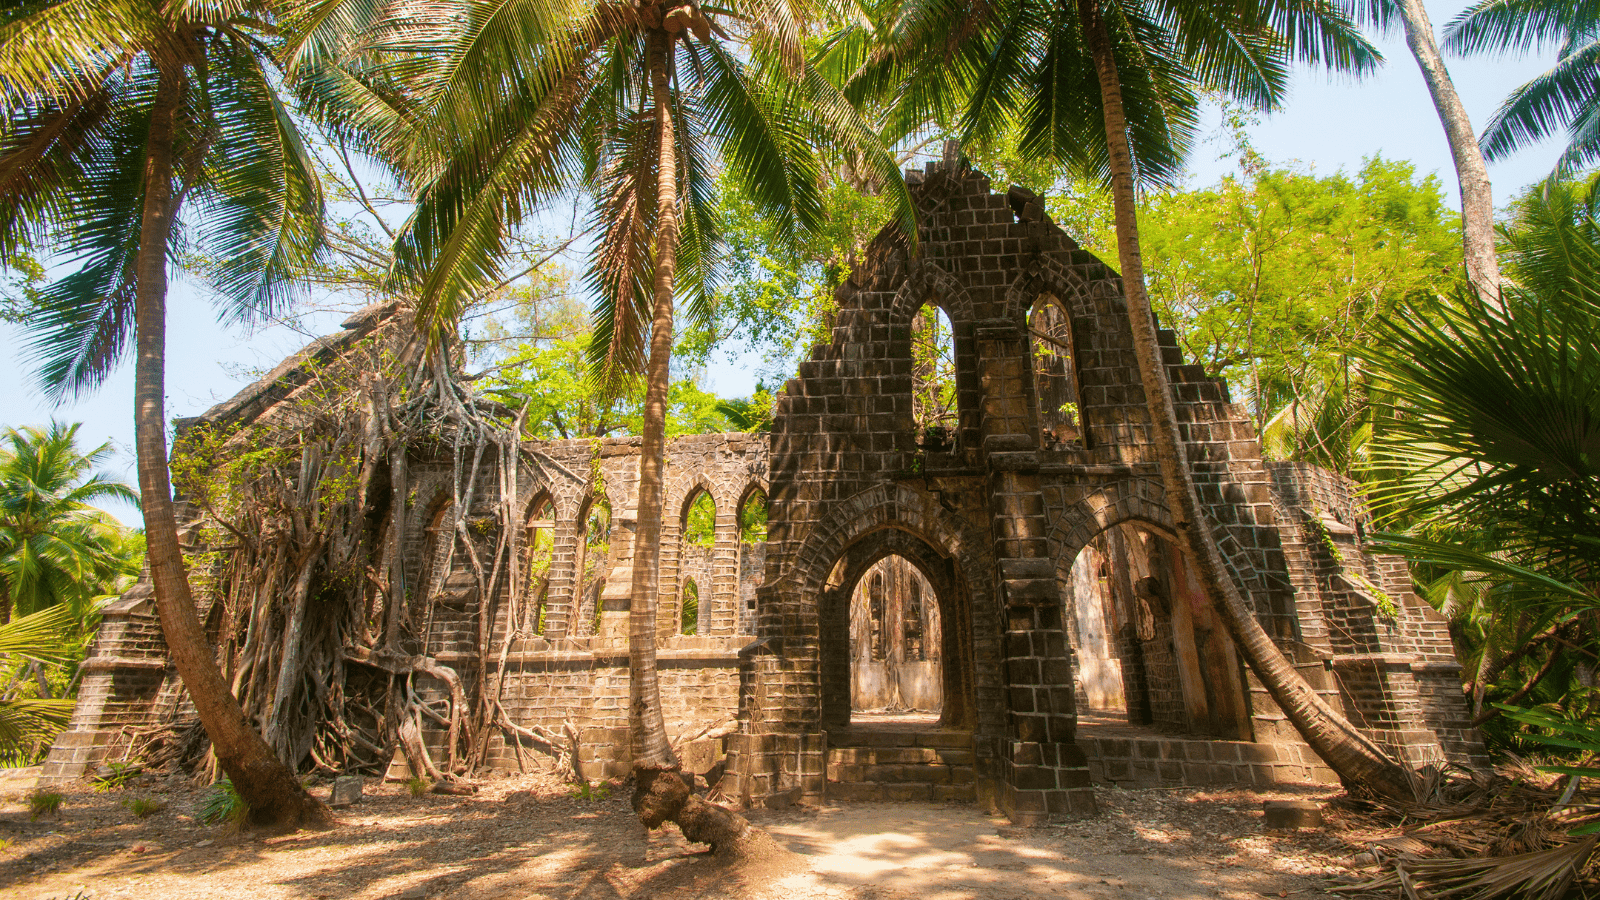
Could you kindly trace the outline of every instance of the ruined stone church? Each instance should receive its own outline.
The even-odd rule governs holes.
[[[837,321],[779,396],[771,433],[686,436],[669,443],[658,628],[663,707],[686,764],[730,801],[765,805],[865,798],[978,802],[1026,823],[1094,808],[1092,784],[1262,784],[1334,781],[1247,669],[1172,537],[1118,275],[1052,223],[1029,191],[994,192],[988,179],[952,152],[906,177],[922,217],[915,256],[887,230],[836,296]],[[628,618],[638,440],[520,442],[514,490],[488,484],[482,495],[519,510],[528,577],[515,597],[507,584],[482,597],[449,520],[454,468],[447,452],[414,453],[404,564],[421,655],[457,674],[467,696],[493,689],[509,723],[489,735],[483,766],[510,771],[540,764],[544,735],[566,735],[583,777],[622,777],[627,771]],[[1305,463],[1264,461],[1250,418],[1221,381],[1184,362],[1174,333],[1160,335],[1199,494],[1227,561],[1265,627],[1315,688],[1379,744],[1410,764],[1482,761],[1444,619],[1415,595],[1404,562],[1368,550],[1369,517],[1347,479]],[[126,745],[128,735],[183,710],[182,688],[165,656],[146,583],[109,609],[89,660],[74,721],[49,754],[46,778],[73,778]],[[392,320],[369,311],[200,420],[271,422],[277,408],[316,377],[315,361],[339,356]],[[914,325],[937,320],[949,328],[954,388],[935,428],[915,409],[924,366],[913,358]],[[418,689],[444,696],[452,687],[420,676]],[[434,748],[448,737],[437,725],[424,734]]]

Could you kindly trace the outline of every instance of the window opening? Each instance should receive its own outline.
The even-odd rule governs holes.
[[[1033,367],[1039,410],[1042,446],[1047,449],[1081,446],[1083,432],[1070,323],[1060,303],[1053,298],[1045,298],[1038,303],[1029,319]]]
[[[684,635],[696,635],[698,626],[698,611],[699,592],[697,584],[693,578],[687,578],[683,586],[680,610],[680,633]]]
[[[534,502],[526,527],[527,567],[527,601],[522,629],[536,635],[544,635],[551,565],[553,558],[555,514],[553,503],[546,497]]]
[[[958,420],[955,350],[952,325],[944,311],[933,304],[924,304],[913,319],[911,344],[913,403],[913,417],[919,445],[928,450],[947,450],[952,444]]]

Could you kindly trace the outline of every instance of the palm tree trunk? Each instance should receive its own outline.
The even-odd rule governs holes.
[[[1180,436],[1175,406],[1158,346],[1155,322],[1146,290],[1138,239],[1131,153],[1119,78],[1099,0],[1078,0],[1080,14],[1099,77],[1109,148],[1119,257],[1136,354],[1149,409],[1155,450],[1179,544],[1193,564],[1202,586],[1254,671],[1311,747],[1345,782],[1397,800],[1412,800],[1414,777],[1339,715],[1302,679],[1258,622],[1252,605],[1227,573],[1220,553],[1205,522]]]
[[[657,213],[654,282],[654,309],[648,359],[629,626],[630,691],[630,747],[635,785],[632,806],[648,829],[672,820],[689,841],[708,844],[720,855],[746,855],[759,845],[763,854],[778,852],[770,837],[750,827],[744,817],[694,796],[680,774],[680,765],[668,741],[661,707],[655,640],[663,498],[666,410],[672,342],[676,250],[679,237],[676,142],[671,110],[671,59],[674,36],[658,27],[649,33],[651,84],[657,124]]]
[[[1484,159],[1470,120],[1440,55],[1432,27],[1422,0],[1399,0],[1399,7],[1409,48],[1419,65],[1447,137],[1458,179],[1462,207],[1464,255],[1469,281],[1486,302],[1499,309],[1500,277],[1495,249],[1492,190]]]
[[[638,786],[634,805],[651,828],[660,823],[649,821],[659,813],[640,803],[659,773],[676,781],[679,765],[668,742],[661,708],[655,640],[663,498],[666,410],[673,325],[676,252],[679,235],[675,133],[671,112],[670,73],[672,42],[669,33],[656,28],[649,36],[651,81],[657,128],[657,213],[654,267],[654,306],[647,365],[629,629],[630,691],[629,727],[632,764]]]
[[[168,469],[164,406],[165,303],[167,288],[167,249],[179,203],[172,190],[175,119],[185,88],[182,71],[169,63],[162,71],[151,113],[144,173],[145,193],[136,268],[136,429],[137,463],[147,542],[147,558],[161,624],[172,659],[212,743],[213,753],[249,809],[249,822],[260,825],[297,826],[327,819],[326,807],[306,793],[292,773],[271,751],[247,719],[224,681],[195,609],[179,544]]]

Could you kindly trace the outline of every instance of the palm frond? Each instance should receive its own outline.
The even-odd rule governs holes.
[[[288,109],[254,49],[225,39],[214,42],[209,76],[215,98],[212,134],[203,181],[195,198],[201,213],[197,227],[198,243],[213,261],[206,274],[219,293],[228,321],[251,323],[257,316],[277,314],[287,304],[295,286],[294,277],[314,263],[323,248],[323,195],[311,156]]]
[[[1557,3],[1546,0],[1481,0],[1461,13],[1446,26],[1442,46],[1448,51],[1461,54],[1486,53],[1528,53],[1543,46],[1560,45],[1573,34],[1594,33],[1600,28],[1600,3],[1595,0],[1563,0]]]
[[[152,80],[136,71],[120,83],[110,110],[86,151],[79,177],[70,183],[74,199],[54,247],[57,253],[79,264],[75,271],[50,283],[43,291],[41,311],[26,322],[29,353],[37,363],[41,387],[51,399],[80,394],[98,384],[120,359],[132,332],[135,271],[144,194],[143,165]]]
[[[1493,162],[1502,159],[1518,150],[1566,130],[1587,112],[1600,106],[1600,39],[1595,39],[1570,54],[1563,56],[1548,70],[1515,89],[1485,126],[1480,142],[1486,157]],[[1575,162],[1581,163],[1593,158],[1593,150],[1587,150]]]

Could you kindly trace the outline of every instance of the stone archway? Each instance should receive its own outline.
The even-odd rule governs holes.
[[[1196,578],[1191,564],[1168,528],[1140,518],[1124,518],[1100,530],[1071,559],[1063,559],[1062,593],[1076,658],[1077,693],[1085,709],[1169,734],[1190,734],[1225,740],[1251,740],[1252,732],[1249,697],[1241,657]]]
[[[841,551],[817,601],[821,629],[820,652],[822,723],[825,729],[840,729],[851,725],[853,677],[850,641],[850,600],[858,585],[876,564],[892,556],[910,563],[927,582],[936,598],[941,628],[938,643],[940,708],[939,725],[944,728],[971,730],[975,717],[971,601],[966,582],[955,559],[944,554],[923,538],[897,527],[883,526],[860,535]]]

